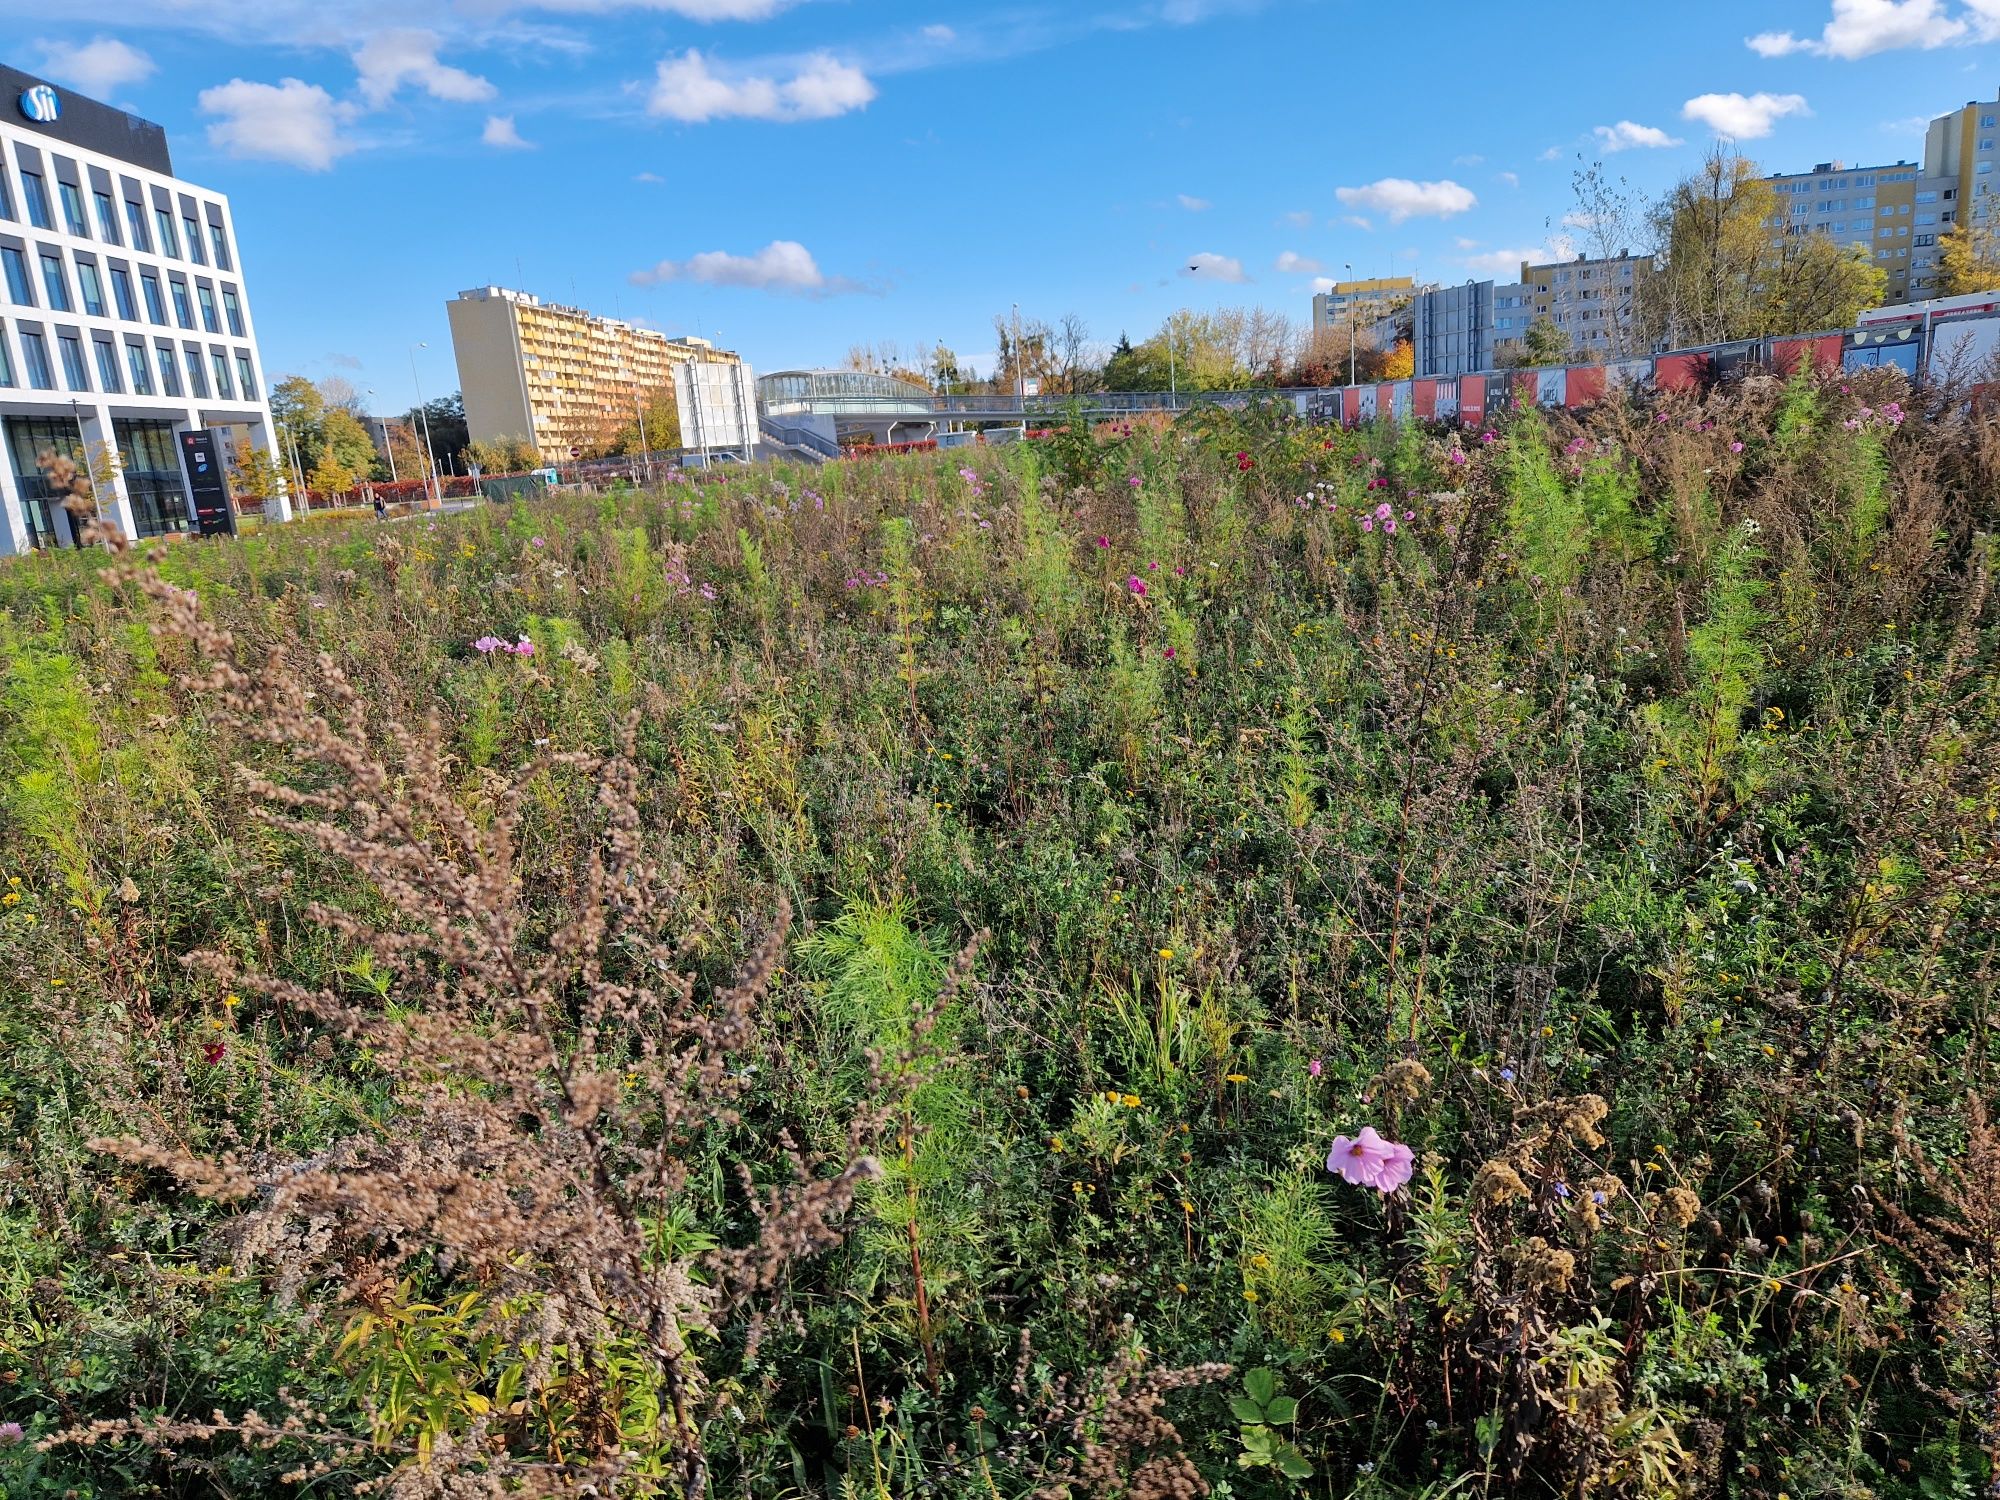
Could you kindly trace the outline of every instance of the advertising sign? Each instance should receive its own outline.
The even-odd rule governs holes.
[[[206,429],[184,431],[179,434],[180,452],[190,492],[197,533],[203,537],[235,533],[235,518],[214,433]]]

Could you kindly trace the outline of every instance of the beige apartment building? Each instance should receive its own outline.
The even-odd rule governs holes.
[[[1512,336],[1518,339],[1533,320],[1546,317],[1568,337],[1572,349],[1587,359],[1618,359],[1644,351],[1638,328],[1637,303],[1642,285],[1655,268],[1651,256],[1622,254],[1597,259],[1580,255],[1569,261],[1522,265],[1519,286],[1502,288],[1502,294],[1513,294],[1528,313]]]
[[[447,307],[470,437],[476,442],[526,437],[550,463],[592,454],[614,433],[676,388],[679,366],[702,366],[698,391],[713,386],[739,399],[729,401],[733,442],[719,442],[705,429],[723,426],[713,411],[704,427],[695,411],[681,412],[681,432],[646,433],[652,449],[740,445],[743,437],[754,442],[754,394],[750,371],[738,355],[697,339],[679,339],[495,285],[462,291]],[[746,413],[751,431],[740,431]]]
[[[1361,327],[1388,316],[1410,303],[1418,290],[1413,277],[1382,277],[1336,282],[1329,291],[1314,294],[1312,301],[1314,330],[1346,328],[1350,322]]]

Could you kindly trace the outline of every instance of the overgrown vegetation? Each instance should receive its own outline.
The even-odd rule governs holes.
[[[1994,1128],[2000,828],[1994,569],[2000,426],[1953,410],[1922,414],[1886,373],[1445,433],[1305,428],[1274,408],[993,451],[718,478],[411,522],[265,529],[239,540],[33,557],[0,569],[0,1113],[0,1489],[9,1497],[168,1495],[1092,1496],[1975,1496],[1993,1493],[2000,1440],[2000,1137]]]

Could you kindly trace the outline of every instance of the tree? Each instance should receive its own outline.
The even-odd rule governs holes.
[[[1387,381],[1409,379],[1414,373],[1414,355],[1412,343],[1405,341],[1398,341],[1382,362],[1379,379]]]
[[[1547,315],[1536,317],[1527,330],[1521,342],[1521,364],[1532,367],[1553,366],[1566,363],[1571,350],[1570,337]]]
[[[1877,261],[1866,242],[1841,247],[1826,236],[1787,236],[1777,246],[1763,286],[1760,333],[1770,335],[1802,333],[1853,326],[1862,310],[1880,304],[1887,289],[1888,273]]]
[[[455,392],[449,396],[432,399],[419,408],[413,407],[402,418],[416,432],[419,445],[423,446],[427,427],[429,452],[436,456],[439,473],[444,471],[449,460],[462,452],[471,440],[461,393]],[[405,474],[406,478],[423,476]]]
[[[283,469],[265,449],[249,442],[238,447],[231,475],[232,489],[239,500],[256,502],[261,506],[275,499],[283,487]]]
[[[292,375],[278,382],[270,391],[269,404],[285,445],[291,450],[302,470],[309,472],[318,463],[323,445],[322,429],[326,411],[326,402],[318,387],[303,376]]]
[[[327,410],[341,409],[358,418],[365,418],[368,414],[360,393],[350,381],[338,376],[328,376],[319,381],[316,386]]]
[[[339,461],[330,450],[323,454],[309,476],[310,485],[313,490],[328,496],[343,495],[351,491],[356,483],[356,472]]]
[[[1766,279],[1774,274],[1777,257],[1770,221],[1780,217],[1778,197],[1751,162],[1719,145],[1711,149],[1696,172],[1678,183],[1653,208],[1651,218],[1656,241],[1667,246],[1666,264],[1640,287],[1639,319],[1647,334],[1673,348],[1754,336],[1766,330]]]
[[[639,454],[649,445],[652,450],[677,449],[680,445],[680,419],[674,386],[669,385],[639,392],[644,415],[643,442],[638,408],[628,405],[619,422],[604,439],[605,454]],[[526,439],[519,439],[521,446],[527,447]]]
[[[322,457],[329,457],[342,468],[354,475],[372,475],[377,465],[378,455],[374,443],[360,420],[345,407],[335,406],[327,410],[322,421]]]
[[[1956,296],[2000,288],[2000,236],[1990,223],[1977,225],[1957,223],[1940,238],[1940,296]]]

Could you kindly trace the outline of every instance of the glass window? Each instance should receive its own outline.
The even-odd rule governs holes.
[[[1914,195],[1916,203],[1934,203],[1938,201],[1938,195],[1936,191],[1919,191]]]
[[[198,285],[196,290],[200,308],[202,325],[205,331],[212,333],[220,333],[220,322],[213,290],[207,285]]]
[[[72,391],[87,392],[90,388],[81,341],[73,335],[59,335],[58,342],[67,385]]]
[[[45,230],[53,229],[52,215],[44,179],[38,174],[22,172],[22,181],[30,221],[34,227]]]
[[[150,395],[154,392],[144,344],[133,342],[126,345],[127,363],[131,378],[133,393],[140,395]]]
[[[122,388],[115,345],[108,341],[97,341],[94,345],[100,389],[108,393],[120,393]]]
[[[220,351],[211,351],[211,367],[213,372],[216,391],[219,398],[225,400],[234,400],[229,364],[226,354]]]
[[[141,280],[149,316],[152,322],[164,326],[168,321],[160,285],[157,277],[151,273],[141,273]]]
[[[107,315],[100,274],[95,264],[79,259],[78,264],[78,276],[84,311],[88,316],[101,317]]]
[[[112,244],[120,244],[120,239],[116,215],[112,200],[108,194],[101,192],[93,192],[100,238]]]
[[[240,352],[235,356],[239,387],[245,400],[257,400],[257,393],[252,362],[247,354]]]
[[[1984,174],[1991,173],[1994,169],[1994,163],[1990,160],[1983,160],[1976,164],[1974,170],[1976,174]]]
[[[0,217],[12,221],[16,217],[13,207],[4,170],[0,170]]]
[[[30,386],[39,390],[53,390],[55,386],[53,370],[44,338],[40,333],[23,331],[21,337],[25,365]]]
[[[23,253],[20,249],[12,247],[0,247],[0,262],[4,262],[5,274],[11,300],[17,305],[33,307],[36,302]]]
[[[189,258],[198,264],[205,264],[205,257],[199,225],[194,218],[185,216],[181,219]]]
[[[1991,115],[1983,115],[1980,120],[1980,128],[1992,128],[1995,123],[1995,116]]]
[[[167,396],[177,398],[182,395],[179,377],[172,348],[168,345],[158,345],[156,349],[156,359],[162,391]]]
[[[59,181],[59,190],[63,206],[65,219],[68,230],[73,236],[88,237],[89,230],[82,197],[78,186],[66,181]]]
[[[127,199],[125,204],[127,221],[130,230],[132,247],[137,250],[150,252],[152,248],[142,205],[139,202]]]
[[[230,334],[236,337],[245,337],[245,331],[240,300],[234,289],[225,286],[222,291],[222,304]]]
[[[199,349],[189,348],[184,351],[189,388],[195,399],[208,399],[207,383]]]
[[[173,258],[179,258],[180,253],[173,217],[167,209],[155,207],[154,220],[156,225],[161,253]]]
[[[192,305],[186,284],[178,278],[172,278],[169,284],[178,325],[184,330],[192,330],[195,325]]]
[[[13,388],[16,382],[4,330],[4,326],[0,326],[0,388]]]
[[[39,255],[44,286],[47,293],[51,310],[62,312],[72,311],[70,295],[62,261],[59,255],[44,252]]]
[[[129,274],[122,268],[114,266],[109,270],[119,318],[128,321],[138,321],[138,314]]]
[[[220,270],[226,271],[231,270],[225,233],[222,226],[218,223],[211,221],[209,229],[215,267]]]

